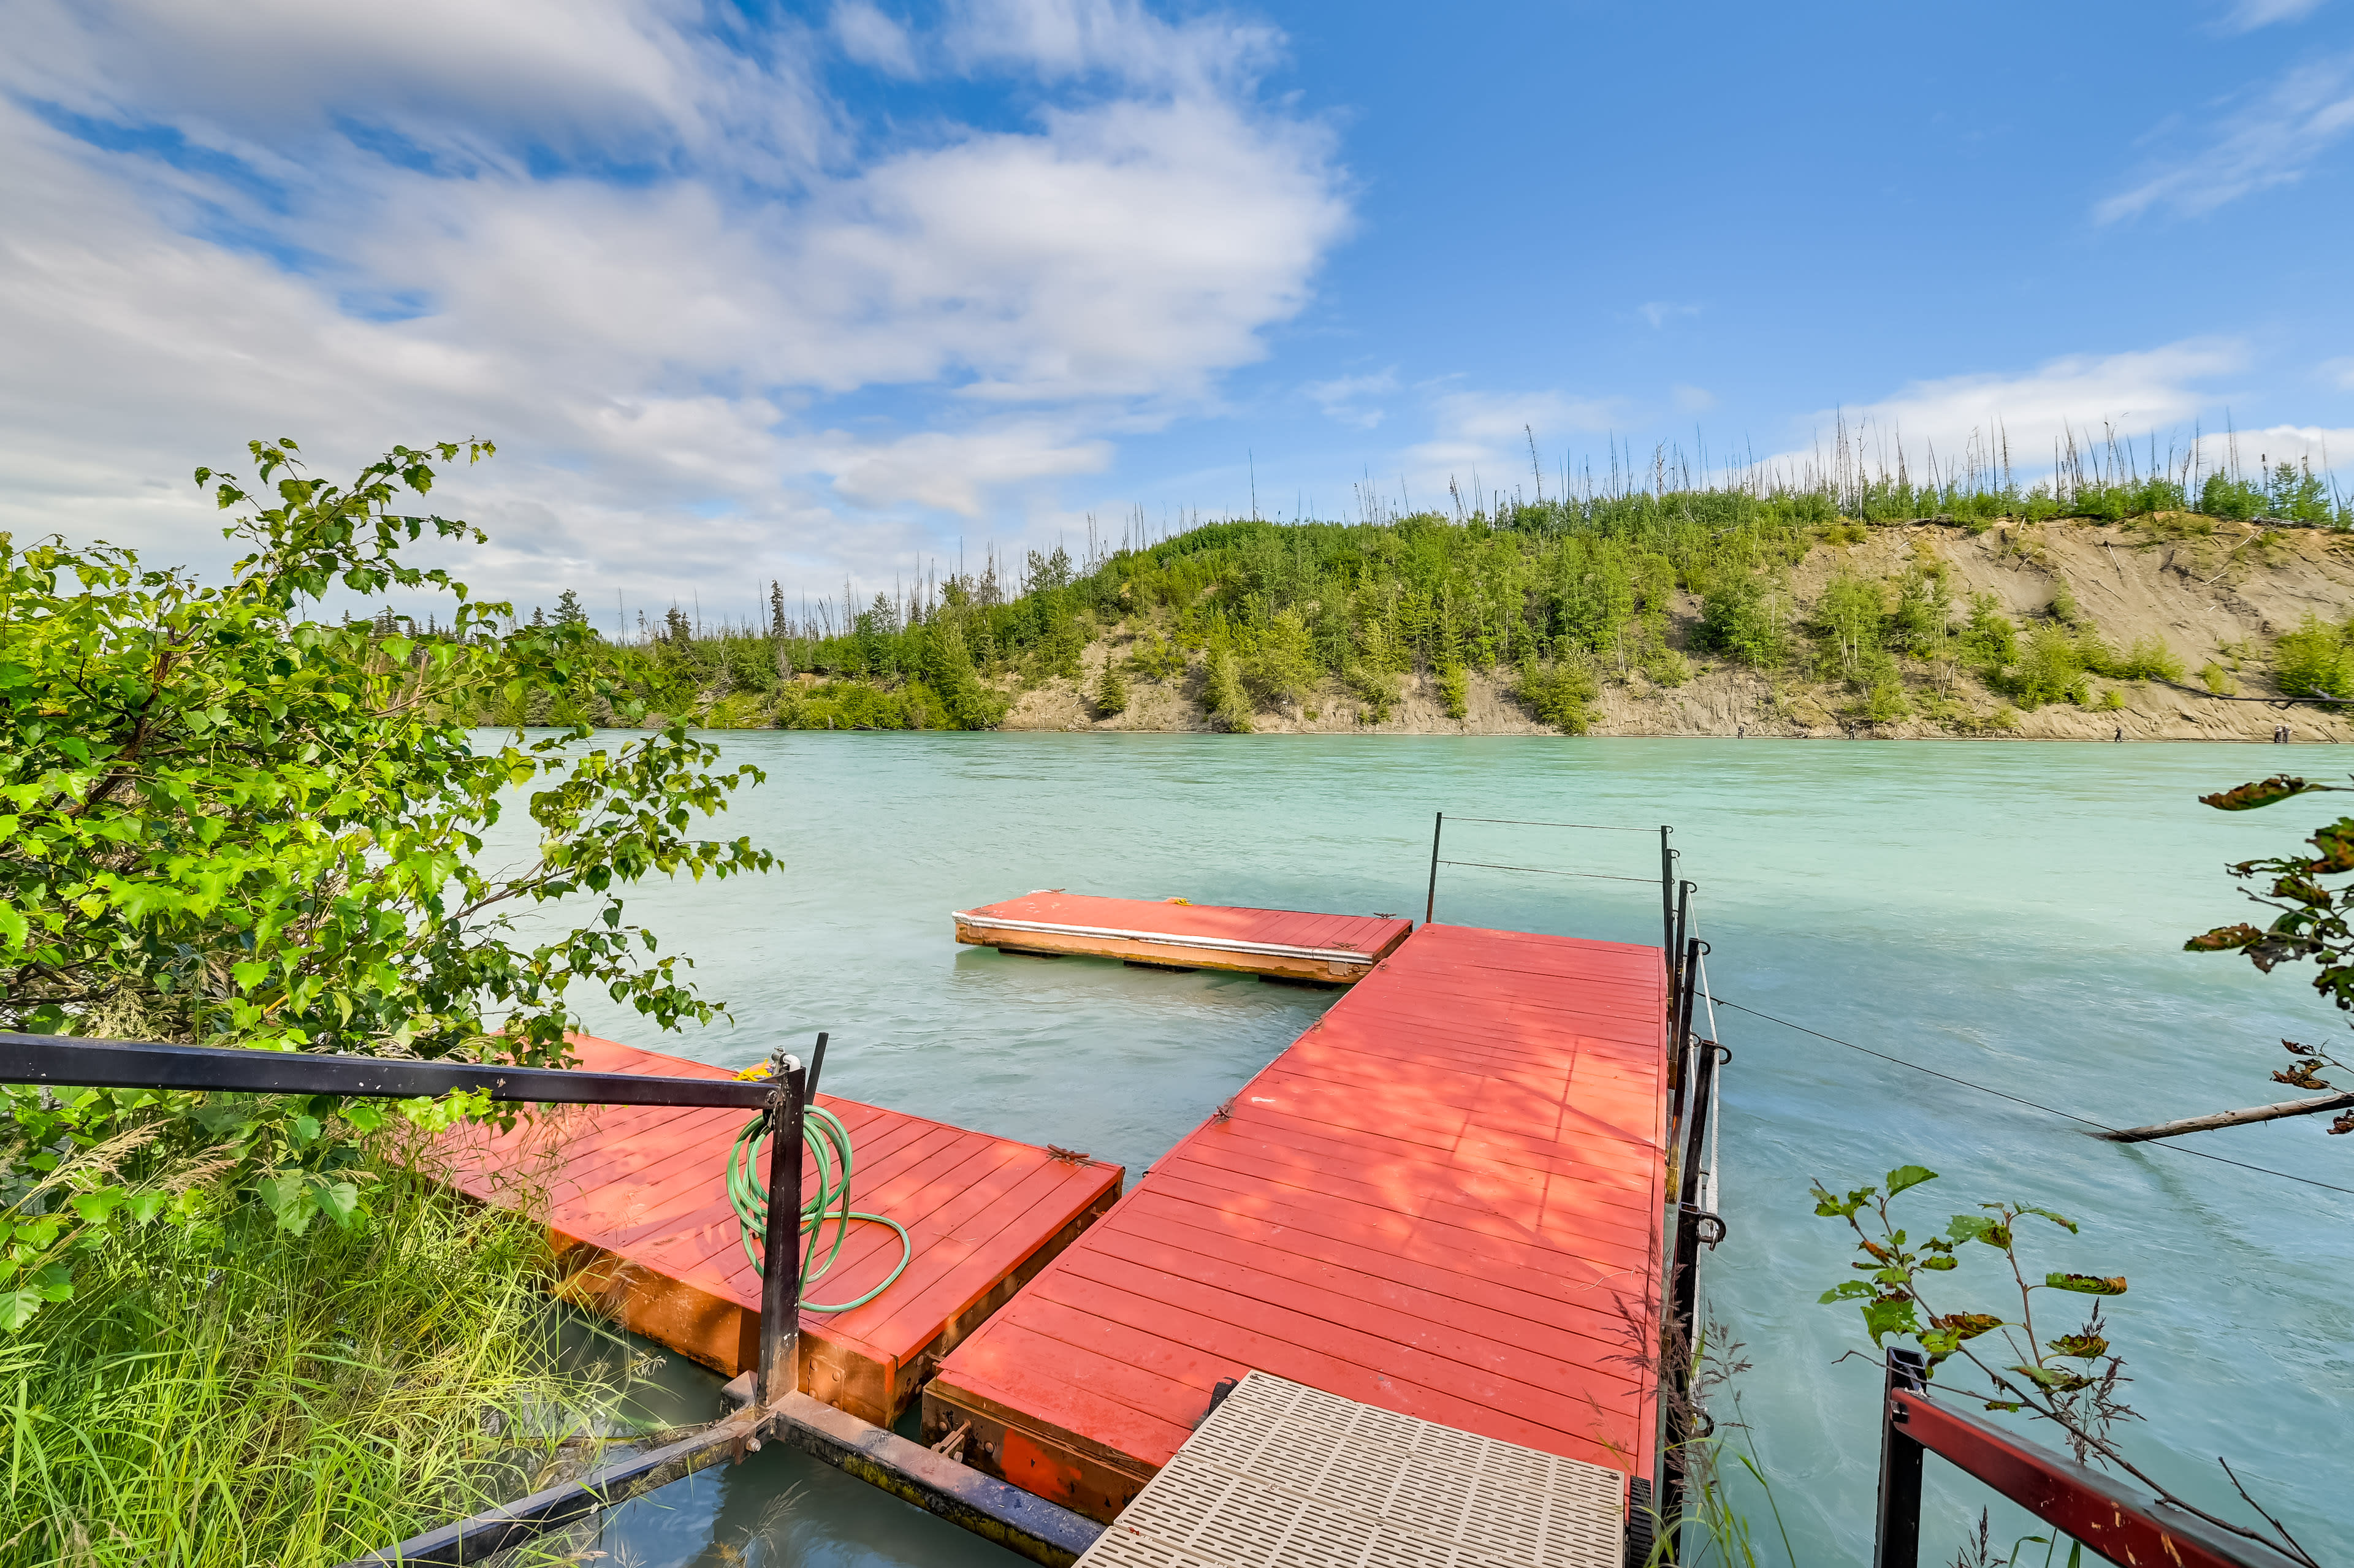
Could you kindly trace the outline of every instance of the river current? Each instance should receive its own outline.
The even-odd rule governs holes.
[[[1924,1230],[1988,1200],[2020,1200],[2065,1212],[2083,1233],[2038,1234],[2035,1266],[2129,1277],[2109,1330],[2127,1360],[2130,1452],[2150,1470],[2211,1505],[2229,1499],[2218,1454],[2327,1561],[2353,1532],[2354,1194],[2354,1143],[2313,1117],[2132,1148],[1971,1084],[2118,1127],[2288,1097],[2266,1079],[2285,1036],[2344,1042],[2344,1022],[2296,974],[2180,950],[2190,933],[2247,916],[2224,863],[2282,850],[2329,813],[2322,801],[2228,816],[2194,798],[2285,767],[2322,779],[2351,754],[2317,747],[1930,742],[734,732],[714,738],[769,773],[717,825],[778,852],[783,869],[769,877],[649,885],[629,900],[735,1020],[668,1038],[610,1006],[587,1019],[597,1033],[733,1067],[829,1030],[828,1091],[1027,1140],[1087,1150],[1141,1171],[1332,1002],[1331,995],[1230,977],[1014,958],[954,945],[949,912],[1035,889],[1422,916],[1434,814],[1675,829],[1717,995],[1945,1075],[1939,1078],[1728,1009],[1720,1167],[1729,1239],[1704,1261],[1704,1294],[1749,1361],[1714,1415],[1772,1481],[1733,1484],[1763,1563],[1866,1563],[1876,1475],[1878,1368],[1853,1308],[1816,1300],[1850,1272],[1841,1227],[1812,1214],[1809,1181],[1849,1187],[1911,1161],[1942,1176],[1903,1201]],[[631,1564],[1011,1565],[1016,1559],[823,1467],[777,1448],[617,1510],[593,1548]],[[1656,944],[1658,885],[1442,866],[1436,902],[1440,921]],[[1447,859],[1656,878],[1656,837],[1463,822],[1447,830]],[[1924,1553],[1946,1561],[1991,1495],[1931,1463]],[[700,1418],[717,1380],[671,1363],[647,1395],[657,1418]],[[1997,1548],[2031,1527],[1997,1505]]]

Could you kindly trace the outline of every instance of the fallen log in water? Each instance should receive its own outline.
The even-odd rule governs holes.
[[[2354,1093],[2339,1093],[2316,1098],[2277,1103],[2124,1129],[2108,1130],[2097,1135],[2111,1141],[2128,1142],[2147,1141],[2190,1133],[2296,1116],[2314,1114],[2354,1106]]]

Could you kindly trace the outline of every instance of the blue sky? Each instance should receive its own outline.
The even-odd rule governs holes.
[[[11,51],[1,66],[0,527],[122,538],[170,558],[215,562],[218,545],[184,476],[258,434],[297,436],[331,472],[392,440],[489,433],[503,453],[440,497],[496,535],[468,572],[487,589],[744,613],[771,577],[796,596],[1084,535],[1236,512],[1351,515],[1365,485],[1391,506],[1447,504],[1447,490],[1532,488],[1531,430],[1546,482],[1672,441],[1694,458],[1804,464],[1841,418],[1870,430],[1867,451],[1952,461],[1999,423],[2029,474],[2064,429],[2156,433],[2160,450],[2234,426],[2243,454],[2354,461],[2354,307],[2346,280],[2354,131],[2354,0],[1960,7],[1150,5],[1084,0],[702,6],[677,0],[413,0],[400,6],[11,0]]]

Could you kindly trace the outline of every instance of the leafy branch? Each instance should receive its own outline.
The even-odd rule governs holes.
[[[433,488],[436,464],[491,456],[485,440],[395,448],[341,486],[307,476],[293,441],[251,442],[252,477],[196,471],[246,551],[222,585],[146,566],[122,546],[0,538],[0,1029],[249,1047],[562,1064],[577,986],[591,987],[667,1029],[723,1013],[687,982],[688,961],[624,916],[623,890],[650,874],[723,877],[772,868],[769,852],[693,831],[761,772],[718,767],[718,749],[675,725],[613,749],[593,746],[587,726],[484,746],[461,722],[493,694],[591,686],[626,720],[643,712],[599,673],[595,637],[579,620],[528,626],[440,569],[407,565],[401,552],[423,539],[481,543],[472,524],[401,509]],[[287,1230],[358,1223],[367,1198],[355,1145],[384,1124],[381,1107],[325,1098],[15,1089],[0,1108],[0,1329],[14,1330],[71,1291],[71,1256],[128,1223],[225,1225],[249,1206]],[[447,633],[415,638],[320,614],[315,602],[336,587],[366,597],[396,588],[454,599]],[[511,873],[484,868],[484,837],[520,798],[538,839],[535,856]],[[562,901],[577,923],[525,936],[524,918]],[[429,1122],[458,1112],[414,1105],[399,1114]]]
[[[2125,1277],[2031,1268],[2020,1256],[2020,1223],[2039,1222],[2074,1235],[2078,1224],[2051,1209],[2020,1202],[1981,1203],[1978,1213],[1952,1214],[1942,1230],[1915,1238],[1891,1213],[1898,1195],[1938,1178],[1924,1167],[1907,1164],[1886,1173],[1885,1185],[1867,1184],[1839,1195],[1817,1182],[1811,1188],[1818,1215],[1844,1221],[1854,1236],[1859,1258],[1849,1266],[1864,1277],[1845,1279],[1822,1294],[1822,1302],[1855,1301],[1875,1348],[1893,1336],[1912,1338],[1926,1358],[1928,1378],[1944,1369],[1977,1382],[1956,1391],[1994,1411],[2021,1413],[2061,1427],[2078,1463],[2105,1464],[2136,1479],[2163,1500],[2233,1534],[2285,1551],[2302,1564],[2318,1565],[2276,1520],[2258,1507],[2272,1533],[2250,1530],[2187,1501],[2128,1460],[2112,1433],[2120,1423],[2141,1418],[2119,1395],[2125,1361],[2113,1351],[2102,1302],[2127,1291]],[[1996,1312],[1966,1308],[1946,1294],[1946,1281],[1980,1245],[2001,1257],[2017,1306]],[[2054,1333],[2049,1319],[2058,1301],[2086,1297],[2094,1298],[2078,1327]],[[2045,1307],[2046,1324],[2037,1327],[2038,1305]]]
[[[2313,986],[2343,1011],[2354,1011],[2354,887],[2323,881],[2354,872],[2354,818],[2340,818],[2308,835],[2314,854],[2295,853],[2238,863],[2228,869],[2242,882],[2269,883],[2261,890],[2243,887],[2243,896],[2277,913],[2264,927],[2243,921],[2191,938],[2184,946],[2192,952],[2242,952],[2264,973],[2283,964],[2308,960],[2317,966]],[[2288,774],[2276,776],[2200,798],[2202,803],[2227,811],[2255,810],[2311,792],[2349,792],[2349,786],[2317,784]],[[2354,1065],[2323,1046],[2283,1039],[2291,1065],[2271,1072],[2272,1081],[2306,1091],[2329,1091],[2338,1087],[2319,1075],[2326,1070],[2354,1072]],[[2327,1129],[2334,1134],[2354,1133],[2354,1109],[2338,1116]]]

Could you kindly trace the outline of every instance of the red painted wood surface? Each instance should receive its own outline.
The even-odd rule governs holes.
[[[880,1377],[897,1405],[912,1392],[910,1361],[1085,1214],[1118,1195],[1123,1169],[1103,1161],[1057,1160],[1042,1148],[822,1094],[817,1102],[843,1119],[854,1140],[853,1207],[896,1217],[910,1229],[915,1249],[907,1270],[876,1301],[843,1314],[802,1313],[801,1328],[813,1351]],[[537,1112],[504,1135],[478,1128],[452,1140],[454,1183],[477,1197],[542,1215],[555,1231],[625,1260],[660,1286],[672,1281],[709,1302],[698,1327],[673,1331],[673,1348],[734,1372],[737,1321],[757,1325],[760,1280],[743,1253],[725,1184],[726,1151],[748,1118],[743,1110],[582,1107]],[[810,1292],[816,1301],[849,1301],[880,1281],[899,1258],[898,1241],[886,1226],[855,1224],[832,1270]],[[580,1067],[597,1071],[725,1078],[726,1069],[578,1035],[572,1044]],[[632,1326],[665,1338],[659,1312]],[[814,1165],[805,1155],[803,1182],[814,1183]]]
[[[1343,1396],[1497,1438],[1648,1476],[1652,1405],[1646,1378],[1626,1360],[1658,1339],[1658,1232],[1663,1195],[1665,989],[1659,949],[1436,925],[1418,931],[1205,1123],[1159,1161],[1121,1202],[943,1362],[940,1383],[1018,1413],[1041,1433],[1097,1442],[1154,1467],[1166,1462],[1204,1413],[1214,1384],[1254,1367]]]
[[[1178,943],[1199,938],[1341,950],[1375,958],[1403,939],[1412,928],[1412,921],[1397,916],[1341,915],[1103,897],[1047,891],[959,912],[982,924],[993,918],[1154,934]]]

